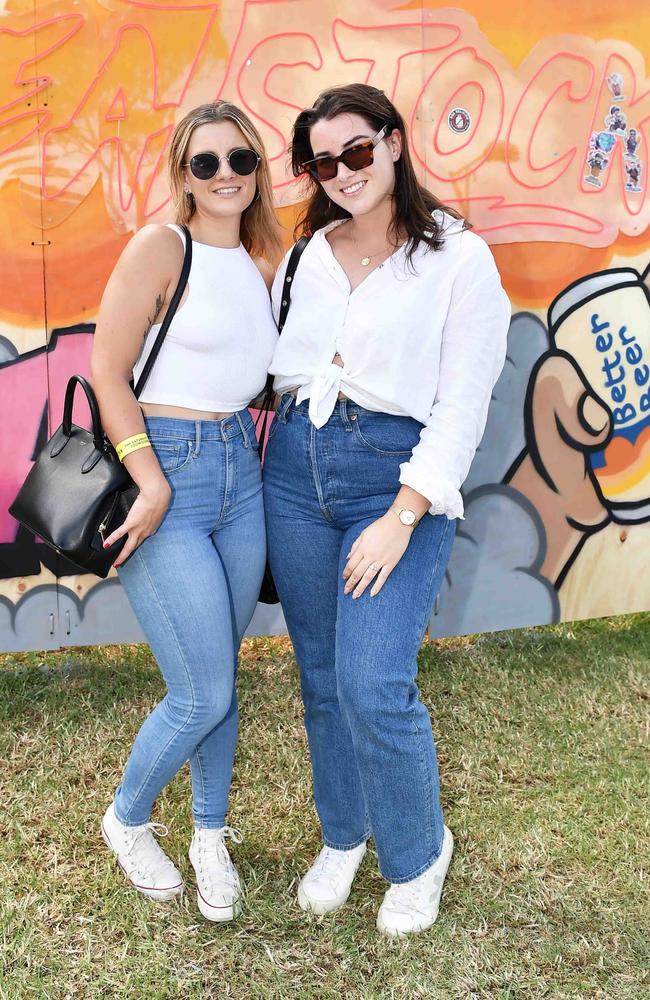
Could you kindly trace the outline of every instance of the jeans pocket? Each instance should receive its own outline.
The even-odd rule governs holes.
[[[396,417],[385,414],[373,414],[369,413],[357,413],[350,416],[356,440],[365,448],[379,455],[401,457],[410,455],[418,442],[421,428],[421,424],[409,417]]]
[[[182,440],[157,439],[151,438],[151,444],[163,472],[168,476],[174,475],[186,467],[192,456],[192,446],[190,441]]]

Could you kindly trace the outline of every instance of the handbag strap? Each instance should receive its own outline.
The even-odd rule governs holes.
[[[183,225],[181,227],[185,241],[184,259],[178,283],[155,341],[133,390],[135,397],[139,397],[148,379],[166,336],[170,325],[186,287],[192,263],[192,239],[191,234],[187,226]]]
[[[291,286],[302,254],[310,240],[312,236],[302,236],[294,245],[290,254],[284,280],[278,323],[278,333],[281,335],[288,313],[291,301]],[[268,416],[271,409],[274,395],[273,386],[273,375],[269,374],[267,377],[262,405],[257,418],[255,426],[258,430],[258,441],[260,450],[262,454],[266,436]]]
[[[302,236],[295,244],[291,252],[285,274],[278,324],[278,332],[281,334],[286,321],[291,301],[291,285],[295,275],[299,262],[301,256],[311,238],[310,236]]]
[[[61,429],[64,442],[54,446],[54,450],[49,453],[54,457],[59,454],[67,440],[72,435],[72,415],[75,391],[78,384],[83,389],[88,403],[91,415],[93,440],[95,449],[98,453],[102,452],[104,445],[104,433],[102,427],[98,403],[94,391],[88,381],[80,375],[74,375],[69,378],[66,390],[64,404],[63,417]]]

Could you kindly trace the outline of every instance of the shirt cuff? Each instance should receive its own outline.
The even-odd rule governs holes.
[[[400,473],[399,480],[400,484],[411,488],[426,498],[430,503],[429,513],[433,515],[445,515],[450,519],[464,519],[464,507],[461,493],[447,480],[439,476],[430,475],[426,476],[414,469],[409,461],[400,465]]]

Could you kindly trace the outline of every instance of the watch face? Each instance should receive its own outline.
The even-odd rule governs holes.
[[[399,518],[403,524],[410,526],[414,524],[416,519],[416,515],[413,511],[406,509],[402,509],[399,514]]]

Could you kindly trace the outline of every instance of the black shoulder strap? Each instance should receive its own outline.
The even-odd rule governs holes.
[[[181,226],[185,239],[185,249],[183,265],[177,286],[169,305],[163,322],[133,391],[136,398],[139,397],[149,377],[165,338],[174,315],[177,309],[188,281],[192,260],[192,241],[191,234],[187,226]]]
[[[302,236],[295,244],[291,252],[285,274],[278,324],[278,332],[281,334],[287,318],[291,300],[291,284],[295,275],[301,255],[312,237],[306,236]]]
[[[297,269],[300,258],[311,238],[310,236],[302,236],[294,245],[290,254],[284,280],[278,323],[278,331],[281,335],[288,314],[291,301],[291,285]],[[263,410],[267,410],[271,407],[273,399],[273,375],[269,374],[265,384]]]

